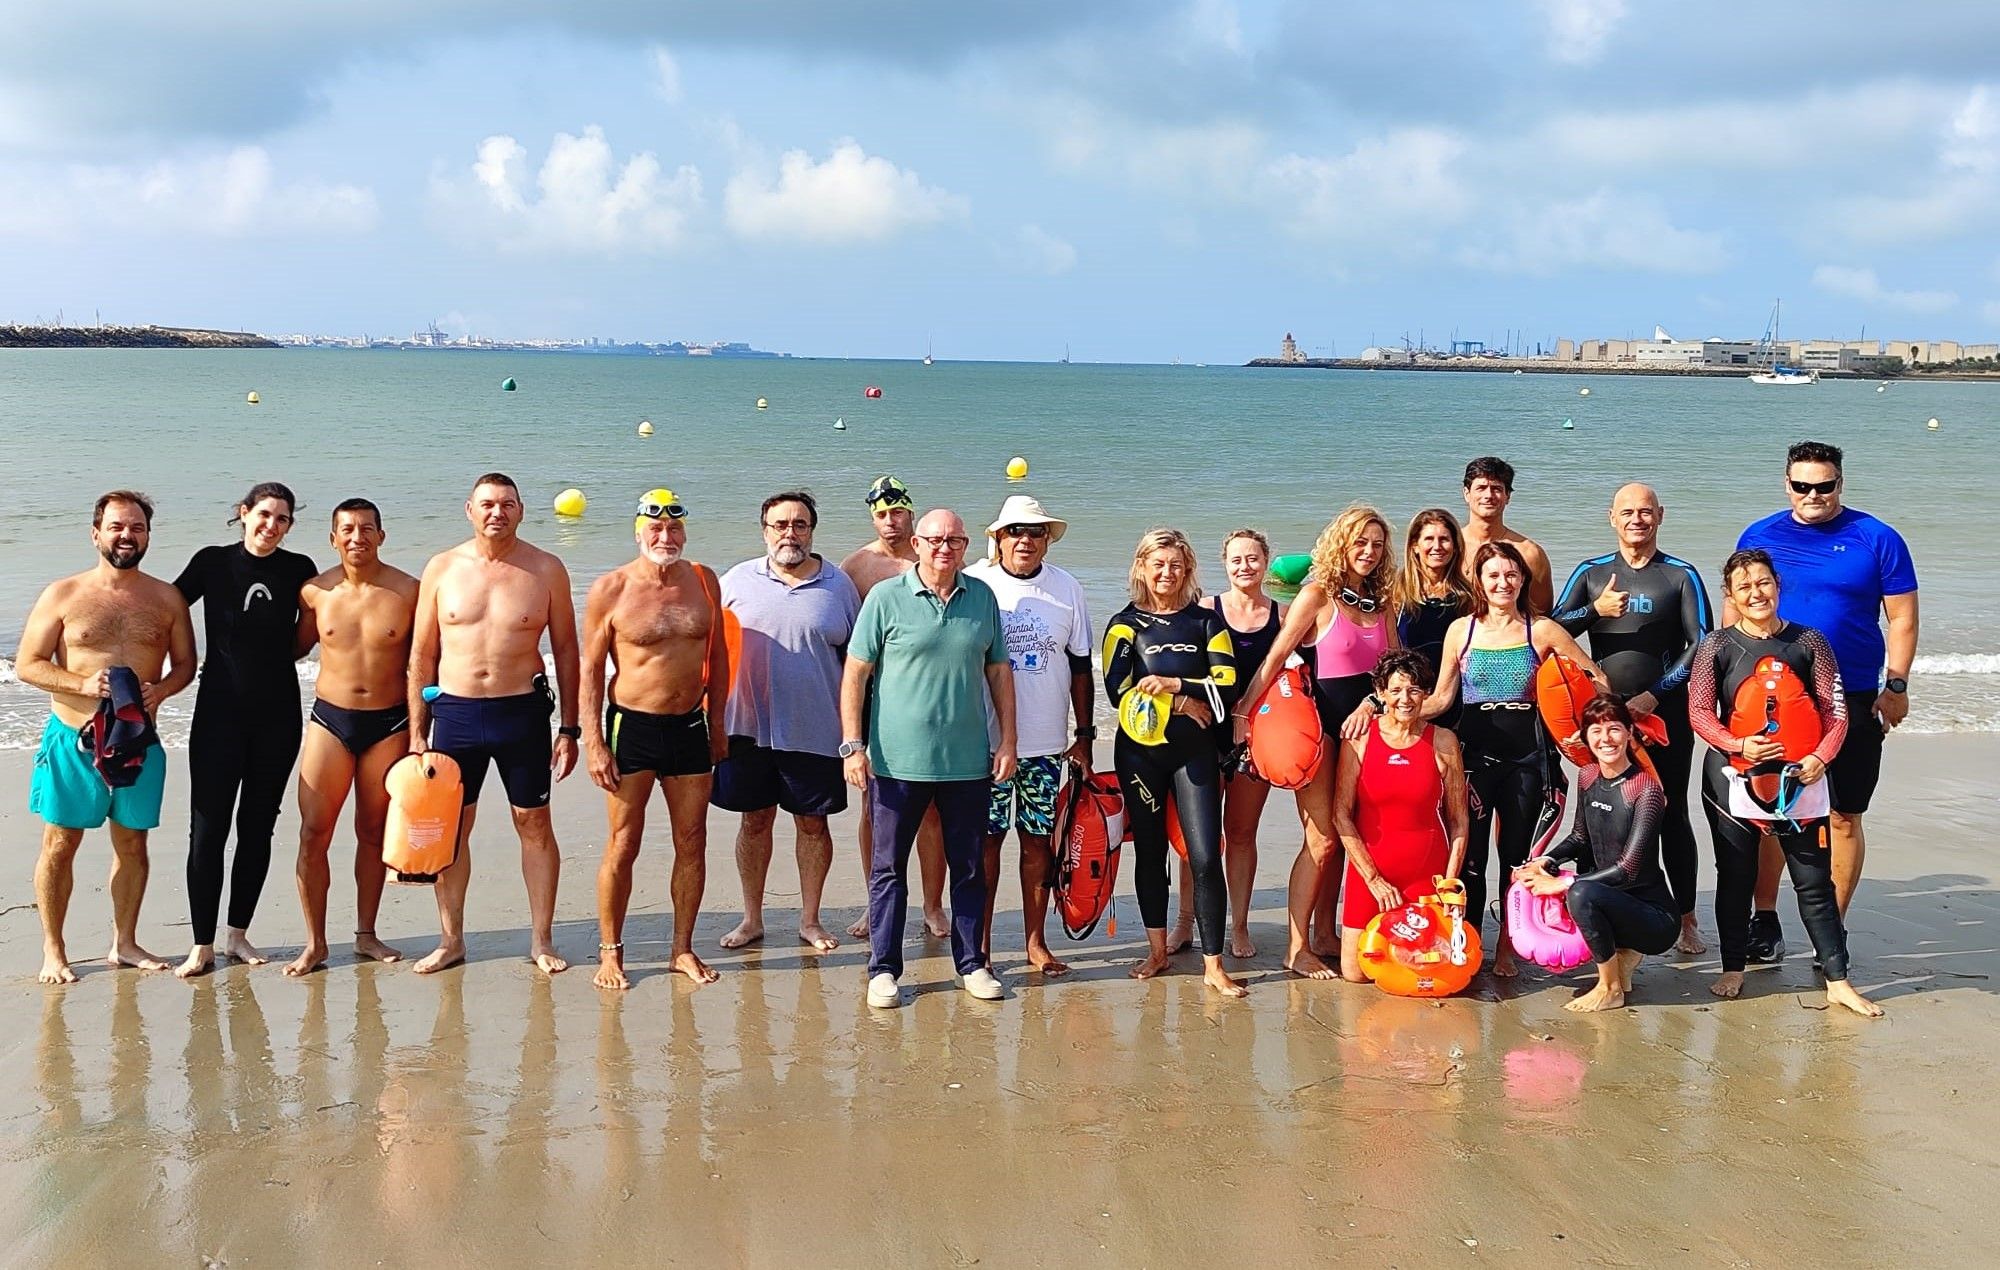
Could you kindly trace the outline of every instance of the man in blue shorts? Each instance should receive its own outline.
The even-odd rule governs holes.
[[[1834,651],[1846,693],[1850,725],[1844,745],[1828,769],[1832,874],[1838,905],[1844,916],[1860,878],[1865,857],[1863,819],[1879,778],[1884,736],[1903,721],[1909,710],[1908,680],[1917,650],[1919,627],[1918,579],[1905,539],[1884,521],[1844,505],[1843,453],[1837,446],[1805,440],[1788,449],[1785,484],[1791,507],[1749,525],[1738,539],[1737,549],[1762,548],[1770,554],[1783,580],[1781,617],[1822,632]],[[1783,859],[1771,839],[1764,840],[1750,946],[1751,961],[1781,961],[1784,947],[1775,907]],[[1734,622],[1734,613],[1725,606],[1724,625]]]
[[[38,977],[43,984],[74,983],[62,929],[73,889],[74,860],[85,832],[109,821],[114,857],[109,881],[115,934],[106,961],[113,966],[165,971],[169,966],[136,942],[137,921],[148,876],[148,832],[159,825],[167,759],[156,737],[148,735],[133,746],[144,753],[135,768],[106,770],[83,747],[100,707],[113,697],[113,680],[136,678],[148,734],[159,704],[192,683],[198,662],[189,611],[175,587],[138,569],[150,543],[151,502],[137,491],[117,490],[102,495],[94,505],[92,538],[100,557],[94,568],[49,584],[30,613],[15,663],[18,680],[51,694],[51,713],[35,760],[28,806],[45,824],[35,875],[37,902],[44,930],[44,963]]]

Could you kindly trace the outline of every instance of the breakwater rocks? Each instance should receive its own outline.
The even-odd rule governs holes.
[[[277,343],[261,335],[245,332],[151,326],[124,326],[60,327],[0,325],[0,348],[278,348]]]

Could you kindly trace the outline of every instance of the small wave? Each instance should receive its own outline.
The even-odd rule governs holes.
[[[1948,654],[1920,655],[1914,660],[1912,673],[1916,675],[2000,675],[2000,654],[1986,653]]]
[[[0,655],[0,685],[10,685],[18,682],[13,663],[11,659]]]

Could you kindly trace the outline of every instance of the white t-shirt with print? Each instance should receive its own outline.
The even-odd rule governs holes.
[[[1059,755],[1071,745],[1070,704],[1071,672],[1069,654],[1088,658],[1093,646],[1087,604],[1081,584],[1067,571],[1044,563],[1032,578],[1016,578],[994,561],[984,560],[969,566],[965,572],[988,584],[997,598],[1014,681],[1017,719],[1017,757],[1026,758]],[[999,728],[989,709],[989,732],[997,746]]]

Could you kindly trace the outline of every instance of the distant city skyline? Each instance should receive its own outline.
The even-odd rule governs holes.
[[[0,323],[55,317],[281,332],[474,332],[506,341],[724,339],[801,355],[1053,360],[1223,363],[1270,355],[1286,329],[1314,356],[1416,337],[1548,346],[1555,338],[1755,336],[1780,295],[1789,332],[1815,338],[1993,342],[2000,327],[2000,6],[1966,2],[1925,5],[1918,20],[1839,20],[1804,2],[1738,8],[1721,29],[1627,0],[1523,0],[1478,15],[1448,4],[1174,1],[943,9],[909,0],[766,0],[690,9],[635,1],[268,7],[218,0],[200,18],[127,0],[80,8],[0,0]]]

